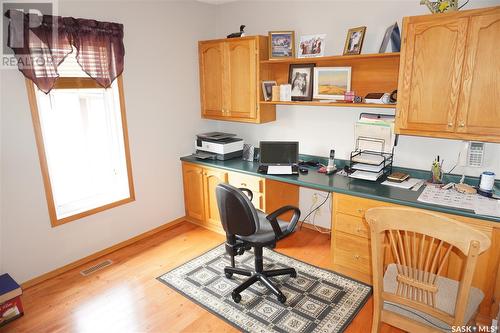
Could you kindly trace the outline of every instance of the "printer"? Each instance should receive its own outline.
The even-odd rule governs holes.
[[[236,138],[236,134],[225,133],[221,132],[210,132],[206,133],[198,134],[195,141],[195,146],[196,152],[195,157],[203,159],[208,159],[227,160],[232,158],[241,157],[243,153],[243,139]]]

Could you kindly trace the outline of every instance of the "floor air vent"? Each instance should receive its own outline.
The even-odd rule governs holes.
[[[110,260],[109,259],[105,260],[84,270],[80,271],[80,274],[84,276],[87,276],[97,271],[109,266],[113,264],[114,263]]]

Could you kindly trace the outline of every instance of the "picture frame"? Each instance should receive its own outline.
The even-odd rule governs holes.
[[[288,81],[291,86],[291,97],[292,101],[311,101],[313,97],[313,91],[314,75],[313,70],[316,65],[312,63],[310,64],[290,64],[289,69],[289,77]]]
[[[262,81],[262,91],[264,99],[264,101],[270,101],[272,98],[272,87],[277,85],[277,82],[275,81]]]
[[[295,31],[269,31],[268,35],[269,51],[269,60],[278,59],[289,59],[295,57]]]
[[[351,91],[351,67],[314,67],[314,81],[313,98],[317,99],[321,99],[344,100],[344,94],[349,91]]]
[[[320,57],[324,56],[326,34],[316,34],[312,35],[305,35],[300,37],[300,40],[298,52],[298,58],[307,58]]]
[[[362,47],[366,30],[366,26],[362,26],[360,27],[352,28],[348,30],[344,48],[343,55],[357,55],[361,54]]]
[[[401,36],[397,21],[395,23],[387,28],[383,39],[379,50],[379,53],[385,53],[390,40],[391,43],[392,51],[393,52],[400,52],[401,42]]]

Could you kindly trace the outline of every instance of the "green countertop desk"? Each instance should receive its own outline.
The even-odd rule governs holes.
[[[413,191],[382,185],[380,181],[375,182],[355,179],[338,175],[327,175],[319,173],[311,167],[308,174],[290,175],[264,175],[257,172],[259,162],[251,162],[245,161],[239,158],[223,161],[213,160],[199,160],[192,156],[181,157],[181,161],[183,161],[216,168],[262,177],[328,192],[340,193],[365,198],[388,202],[396,204],[446,213],[500,223],[500,218],[475,214],[472,210],[459,209],[419,202],[417,199],[424,188],[423,185],[419,191]],[[398,170],[404,171],[415,177],[423,178],[427,176],[428,172],[413,169],[399,168],[394,167],[394,171]],[[343,165],[345,161],[340,160],[339,164]],[[300,155],[301,158],[309,155]]]

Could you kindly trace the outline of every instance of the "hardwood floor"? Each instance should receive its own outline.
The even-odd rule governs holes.
[[[22,298],[25,309],[25,316],[3,327],[1,332],[197,332],[237,332],[235,328],[205,310],[156,280],[158,276],[216,246],[224,241],[224,236],[186,222],[133,244],[87,264],[25,290]],[[330,261],[329,236],[305,228],[279,243],[277,250],[283,253],[312,264],[328,268]],[[367,332],[371,324],[372,304],[371,298],[349,327],[346,332]],[[86,277],[80,276],[79,271],[105,259],[111,259],[114,264]],[[385,333],[401,331],[385,326],[381,332]]]

